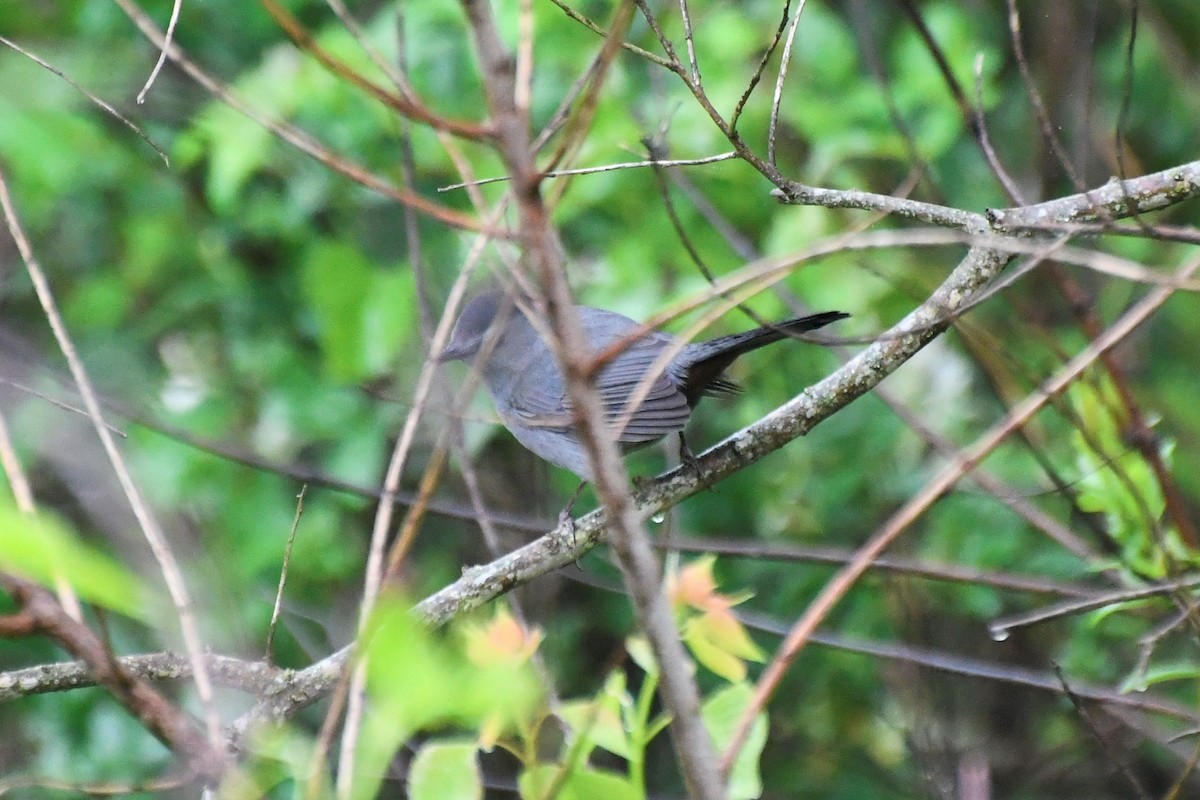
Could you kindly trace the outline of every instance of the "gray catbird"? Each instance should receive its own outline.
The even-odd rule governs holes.
[[[440,360],[464,360],[473,364],[481,354],[485,359],[479,368],[503,423],[525,447],[546,460],[591,481],[592,473],[588,458],[574,431],[572,407],[563,375],[553,353],[512,299],[501,291],[480,294],[465,305]],[[686,344],[655,379],[616,440],[622,452],[635,449],[684,429],[692,409],[702,396],[735,393],[739,387],[721,374],[740,355],[796,333],[815,330],[849,315],[841,312],[824,312],[706,341]],[[622,418],[631,395],[635,393],[659,355],[676,341],[671,335],[653,329],[630,343],[597,373],[595,382],[608,423]],[[577,305],[576,312],[592,352],[599,355],[614,343],[628,338],[642,326],[618,313]]]

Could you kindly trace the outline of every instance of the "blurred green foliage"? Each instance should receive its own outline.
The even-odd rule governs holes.
[[[58,520],[46,515],[34,516],[24,515],[8,503],[0,501],[0,570],[51,586],[62,583],[71,587],[81,600],[145,622],[154,622],[150,611],[158,602],[124,566],[107,555],[80,542],[77,536]]]
[[[122,443],[185,562],[213,650],[259,657],[303,473],[376,487],[427,353],[418,307],[427,300],[434,320],[474,236],[420,218],[420,262],[413,263],[402,208],[293,149],[168,66],[141,107],[132,101],[158,55],[112,3],[2,4],[0,30],[114,104],[169,154],[171,164],[67,84],[14,51],[0,48],[0,165],[83,358],[127,438]],[[760,768],[766,797],[934,796],[963,753],[988,752],[997,797],[1126,796],[1079,719],[1052,697],[816,646],[803,653],[773,705]],[[973,210],[1010,204],[977,148],[924,43],[894,3],[807,4],[780,106],[779,168],[807,183],[893,193],[923,161],[914,196]],[[875,397],[866,397],[763,462],[682,505],[671,517],[672,533],[778,544],[854,546],[918,489],[944,462]],[[296,124],[339,155],[400,185],[404,136],[414,152],[413,189],[455,209],[470,209],[465,192],[436,192],[462,179],[435,135],[405,123],[295,49],[256,3],[184,3],[177,41],[262,115]],[[855,636],[904,642],[1043,669],[1062,662],[1074,678],[1118,683],[1132,674],[1151,614],[1056,622],[997,644],[986,636],[988,618],[1046,602],[1045,596],[878,574],[835,610],[829,626]],[[1035,274],[970,314],[967,331],[946,336],[883,384],[945,437],[965,444],[1083,343],[1064,305]],[[580,300],[643,318],[707,285],[673,229],[654,175],[643,169],[573,177],[555,212]],[[81,584],[98,605],[129,614],[136,591],[161,591],[136,529],[81,418],[4,382],[0,398],[40,500],[79,531]],[[312,486],[295,542],[276,657],[285,666],[303,666],[350,640],[374,504],[370,496]],[[1127,9],[1097,3],[1091,46],[1062,46],[1056,36],[1093,30],[1063,6],[1024,18],[1033,69],[1089,186],[1117,171],[1111,154],[1126,81]],[[98,691],[84,690],[0,705],[11,743],[0,745],[0,772],[86,782],[148,780],[168,762],[165,751]],[[1043,198],[1074,190],[1050,160],[1013,58],[1001,3],[917,3],[959,84],[974,99],[976,59],[992,145],[1024,191]],[[1132,481],[1153,507],[1132,513],[1110,466],[1130,461],[1114,421],[1097,415],[1102,384],[1073,394],[1076,412],[1046,411],[1028,429],[1047,460],[1085,496],[1079,506],[1128,531],[1111,558],[1143,576],[1171,573],[1192,558],[1173,540],[1168,559],[1142,524],[1162,508],[1142,464]],[[1131,174],[1195,159],[1199,18],[1187,1],[1144,3],[1124,138]],[[680,171],[667,192],[685,230],[713,273],[726,274],[746,261],[690,198],[702,196],[755,253],[781,255],[864,222],[863,213],[777,206],[751,167],[736,161]],[[961,249],[846,252],[804,266],[748,306],[771,318],[804,306],[853,313],[837,334],[868,335],[897,320],[947,273]],[[1080,581],[1100,568],[1067,554],[992,498],[966,483],[922,517],[899,551],[928,561]],[[642,158],[641,139],[664,130],[671,157],[706,157],[729,146],[672,74],[625,52],[615,64],[575,167]],[[1195,400],[1200,321],[1189,295],[1175,299],[1118,353],[1142,403],[1154,412],[1190,510],[1200,493],[1200,417]],[[403,14],[404,61],[416,90],[440,113],[474,121],[486,118],[472,46],[454,1],[351,5],[374,48],[397,60],[397,9]],[[549,579],[518,594],[547,635],[541,650],[564,697],[601,693],[632,624],[624,599]],[[692,3],[697,51],[710,98],[728,116],[779,23],[779,2]],[[811,346],[779,347],[739,362],[733,376],[753,391],[701,406],[688,439],[704,446],[757,419],[836,366],[838,355]],[[75,403],[29,281],[7,243],[0,245],[0,378]],[[504,511],[550,520],[573,482],[520,456],[479,401],[464,423],[488,501]],[[601,43],[551,4],[535,2],[534,121],[544,125]],[[722,585],[754,593],[745,606],[779,620],[794,620],[832,573],[820,564],[723,557],[716,566]],[[436,589],[488,555],[473,524],[440,513],[427,519],[404,580],[414,595]],[[1008,443],[983,465],[1078,530],[1086,531],[1022,445]],[[387,80],[322,2],[288,3],[328,50],[383,86]],[[1168,647],[1145,681],[1194,706],[1195,649]],[[422,424],[404,482],[414,488],[463,374],[450,370]],[[174,633],[110,615],[107,630],[121,654],[179,647]],[[1077,273],[1100,315],[1111,320],[1140,291],[1128,283]],[[769,69],[738,126],[746,141],[763,151],[774,75]],[[303,763],[322,709],[305,714],[269,749],[283,762]],[[0,669],[61,659],[44,640],[0,640]],[[1178,263],[1183,246],[1126,238],[1110,249],[1157,266]],[[647,786],[667,795],[679,786],[662,736],[647,751]],[[1152,787],[1169,781],[1179,763],[1132,748],[1128,755]],[[503,173],[489,149],[463,143],[463,155],[480,178]],[[115,557],[139,575],[94,581],[90,569]],[[457,474],[437,498],[470,513]],[[417,752],[423,775],[462,751]],[[514,42],[518,3],[506,0],[496,10]],[[665,462],[653,452],[630,459],[634,473],[648,474]],[[1195,225],[1194,203],[1155,220]],[[630,37],[658,53],[651,31],[638,19]],[[585,572],[611,576],[604,554],[582,561]],[[606,21],[611,5],[585,1],[580,11]],[[663,5],[667,33],[682,43],[680,20]],[[170,4],[156,0],[146,11],[163,25]],[[713,333],[751,324],[735,311]],[[1080,440],[1080,421],[1104,452]]]

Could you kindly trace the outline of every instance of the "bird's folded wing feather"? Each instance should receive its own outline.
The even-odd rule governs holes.
[[[573,423],[573,406],[566,394],[565,383],[556,363],[544,362],[530,367],[518,383],[512,397],[512,409],[529,425],[561,432],[570,431]],[[659,374],[654,379],[626,425],[617,437],[618,443],[632,445],[654,441],[685,426],[690,410],[685,397],[666,374]],[[623,416],[628,401],[641,385],[660,352],[659,347],[635,345],[615,357],[600,373],[597,381],[601,402],[607,421],[613,424]]]
[[[690,414],[690,410],[686,398],[666,373],[661,372],[655,376],[618,437],[620,443],[633,444],[653,441],[684,428]],[[655,346],[640,346],[636,342],[632,347],[620,354],[601,371],[598,381],[602,403],[609,421],[617,421],[624,416],[629,400],[642,389],[650,369],[661,353],[661,349]]]

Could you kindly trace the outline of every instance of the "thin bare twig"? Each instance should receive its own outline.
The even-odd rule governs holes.
[[[851,0],[852,27],[859,40],[859,49],[878,85],[885,101],[892,124],[904,141],[911,172],[915,174],[913,189],[922,178],[931,177],[931,167],[921,150],[916,136],[901,110],[896,90],[882,56],[883,46],[874,34],[877,18],[875,7],[866,0]],[[928,183],[935,193],[941,193],[931,179]]]
[[[181,773],[176,770],[161,777],[133,783],[103,782],[76,782],[64,781],[49,777],[8,777],[0,778],[0,796],[4,796],[15,790],[24,789],[39,789],[62,793],[66,793],[70,796],[103,797],[124,797],[154,793],[161,793],[180,788],[194,781],[195,775],[186,771]]]
[[[1172,786],[1165,791],[1161,796],[1163,800],[1177,800],[1184,795],[1182,793],[1192,777],[1198,765],[1200,765],[1200,742],[1196,746],[1193,750],[1191,756],[1180,772]]]
[[[899,663],[912,664],[945,673],[990,681],[1005,685],[1021,686],[1054,693],[1061,692],[1061,684],[1053,674],[1020,666],[979,659],[899,642],[881,641],[820,631],[812,636],[812,644]],[[1074,687],[1080,697],[1113,706],[1157,714],[1185,722],[1200,719],[1194,706],[1145,693],[1131,693],[1097,684],[1079,684]],[[732,611],[737,619],[749,628],[782,637],[788,633],[790,625],[770,615],[739,607]],[[611,585],[586,573],[569,575],[571,580],[609,591],[616,591]]]
[[[168,155],[134,123],[108,103],[83,87],[64,73],[36,55],[26,50],[7,38],[0,36],[0,42],[33,61],[69,84],[84,95],[92,102],[131,130],[151,147],[160,157],[165,165],[169,165]]]
[[[1056,159],[1077,191],[1083,191],[1085,187],[1082,178],[1076,170],[1054,128],[1054,124],[1032,74],[1023,46],[1019,12],[1015,0],[1006,0],[1012,48],[1027,95],[1031,103],[1043,137],[1050,147]]]
[[[1123,77],[1122,100],[1114,132],[1115,155],[1118,167],[1118,177],[1125,178],[1128,174],[1125,163],[1125,137],[1133,94],[1134,56],[1135,46],[1137,39],[1139,12],[1140,6],[1138,0],[1133,0],[1130,4],[1130,26]]]
[[[666,35],[646,0],[634,0],[668,57],[665,65],[680,78],[696,102],[735,149],[739,157],[779,188],[787,182],[774,165],[762,159],[743,139],[740,133],[728,123],[701,86],[692,81],[686,68],[679,59],[674,47],[670,40]]]
[[[591,61],[586,69],[581,71],[563,93],[556,109],[531,144],[536,153],[541,153],[544,148],[570,121],[577,100],[589,86],[594,84],[596,74],[604,65],[604,52],[603,47]]]
[[[994,639],[1006,638],[1012,630],[1094,610],[1107,606],[1175,593],[1181,590],[1200,586],[1200,575],[1192,575],[1178,579],[1136,588],[1102,593],[1089,598],[1067,600],[1036,610],[994,620],[988,625]]]
[[[1068,527],[1014,491],[999,478],[980,466],[970,472],[972,480],[1018,516],[1045,534],[1066,550],[1087,563],[1094,563],[1099,560],[1100,553],[1086,543]],[[923,424],[884,387],[876,389],[876,395],[915,432],[934,447],[944,458],[955,458],[957,447]]]
[[[588,82],[581,88],[580,95],[566,121],[561,142],[547,160],[542,170],[553,170],[561,164],[571,162],[582,147],[598,108],[600,93],[606,82],[609,72],[619,53],[619,45],[626,35],[633,18],[633,4],[627,0],[616,7],[609,32],[588,74]],[[552,192],[545,202],[548,207],[553,207],[569,187],[569,179],[554,184]],[[517,106],[516,111],[523,117],[528,118],[528,109]],[[528,146],[531,159],[536,154],[535,143],[531,141]],[[537,179],[539,188],[542,180],[540,174]],[[518,191],[521,184],[519,179],[516,184]]]
[[[543,177],[550,178],[584,175],[625,169],[688,166],[704,165],[733,159],[737,157],[736,152],[727,152],[711,156],[692,159],[677,159],[657,161],[652,159],[633,162],[624,162],[593,167],[546,171]],[[452,184],[438,188],[437,192],[445,192],[463,188],[499,182],[507,182],[513,180],[512,176],[505,175]]]
[[[791,59],[791,53],[800,20],[807,0],[799,0],[795,14],[789,25],[783,50],[778,74],[776,80],[769,121],[767,144],[767,163],[773,167],[777,167],[776,154],[776,137],[780,110],[782,99],[783,89]]]
[[[366,33],[342,0],[324,0],[358,44],[360,48],[401,93],[409,102],[416,102],[415,93],[405,77],[404,71],[386,59],[369,40]],[[398,19],[402,12],[399,7],[396,12]]]
[[[984,58],[983,53],[978,53],[974,63],[975,89],[975,103],[972,113],[973,125],[976,131],[976,142],[992,172],[1004,188],[1011,201],[1021,203],[1025,202],[1017,184],[1004,167],[991,142],[983,102],[983,74]]]
[[[18,510],[23,514],[32,517],[37,513],[33,492],[25,472],[17,456],[4,414],[0,410],[0,467],[8,481]],[[73,620],[83,623],[83,612],[78,598],[62,570],[61,566],[56,562],[53,566],[53,577],[55,592],[62,607]]]
[[[929,580],[987,586],[1002,590],[1083,599],[1093,598],[1105,591],[1105,587],[1070,583],[1029,575],[987,570],[947,563],[939,563],[903,557],[883,555],[871,562],[871,570]],[[654,546],[664,551],[701,554],[709,553],[758,561],[779,561],[826,565],[847,564],[855,558],[856,551],[847,547],[784,544],[727,538],[698,537],[690,536],[684,537],[657,538]]]
[[[1193,612],[1192,608],[1186,608],[1182,610],[1177,610],[1138,638],[1138,645],[1139,655],[1129,682],[1137,691],[1144,691],[1147,687],[1147,674],[1151,660],[1159,642],[1181,626],[1188,622]],[[1178,597],[1178,592],[1172,592],[1173,596]]]
[[[274,0],[259,0],[271,16],[300,49],[309,53],[334,74],[349,82],[388,107],[413,120],[427,125],[432,129],[442,131],[470,140],[485,140],[494,134],[487,127],[479,124],[447,118],[431,111],[410,92],[400,95],[396,95],[370,80],[334,56],[318,44],[310,32],[289,12]]]
[[[702,81],[696,53],[691,21],[687,0],[679,0],[681,19],[683,23],[685,40],[690,68],[691,81],[698,87],[702,85]]]
[[[729,122],[730,129],[736,131],[738,123],[751,96],[761,80],[763,74],[770,59],[774,54],[781,38],[788,25],[791,9],[791,0],[785,0],[783,11],[771,43],[765,49],[746,87],[738,101]]]
[[[579,23],[589,30],[605,38],[609,38],[609,33],[604,28],[570,6],[562,0],[550,0],[550,2],[560,9],[571,19]],[[643,49],[631,43],[622,41],[621,46],[622,48],[662,67],[673,70],[672,64],[666,59]]]
[[[355,484],[332,477],[315,469],[296,465],[272,462],[235,445],[198,436],[178,426],[169,425],[140,414],[124,404],[102,397],[101,402],[107,412],[126,418],[136,426],[152,431],[212,456],[254,469],[286,477],[298,483],[330,489],[340,493],[378,500],[382,494],[381,488]],[[537,532],[545,531],[550,522],[530,516],[495,510],[490,513],[493,521],[522,530]],[[429,509],[434,513],[454,519],[474,520],[473,512],[467,505],[440,500],[429,503]],[[22,384],[0,378],[0,383],[14,387],[70,412],[86,415],[86,411],[51,397]],[[390,498],[395,505],[408,505],[415,501],[415,493],[399,490]],[[117,436],[126,439],[127,433],[108,422],[109,429]],[[487,417],[485,421],[494,422],[495,417]],[[442,411],[440,415],[449,415],[449,411]]]
[[[195,81],[214,96],[248,118],[253,120],[277,137],[349,179],[396,201],[414,208],[429,216],[455,228],[474,231],[480,230],[478,222],[469,215],[433,202],[418,194],[399,188],[380,178],[370,171],[334,153],[319,143],[308,133],[290,124],[271,118],[240,98],[233,90],[207,73],[185,55],[177,44],[165,42],[165,38],[152,21],[133,0],[113,0],[150,42],[159,47]],[[494,235],[502,238],[506,235],[501,231],[492,231]]]
[[[384,584],[390,582],[397,578],[401,567],[416,539],[426,510],[439,481],[446,462],[450,444],[452,427],[446,425],[439,433],[419,484],[416,501],[409,506],[402,520],[399,532],[387,554],[383,575]]]
[[[922,41],[938,67],[938,72],[959,109],[961,117],[967,125],[977,146],[988,161],[994,175],[1013,202],[1023,202],[1017,186],[1000,164],[984,135],[982,108],[973,108],[962,86],[957,79],[946,55],[926,23],[915,0],[900,0],[899,5],[910,19]]]
[[[316,800],[321,797],[322,779],[325,769],[326,757],[330,750],[337,729],[337,725],[345,710],[353,677],[352,658],[358,642],[339,650],[340,659],[327,658],[320,662],[336,670],[336,679],[332,684],[330,707],[326,712],[317,735],[307,774],[304,781],[304,800]],[[286,699],[282,705],[268,710],[261,708],[263,703],[239,720],[241,730],[252,730],[253,723],[260,718],[275,719],[286,719],[283,709],[290,709],[296,703],[288,703]]]
[[[1120,752],[1115,749],[1102,734],[1087,708],[1071,687],[1061,667],[1056,664],[1055,671],[1064,692],[1106,756],[1107,763],[1116,765],[1118,771],[1130,786],[1139,800],[1151,800],[1152,796],[1145,788],[1129,768]]]
[[[158,58],[146,82],[136,97],[136,102],[140,105],[144,103],[148,92],[165,63],[167,56],[167,52],[173,40],[174,32],[182,6],[182,0],[174,0],[171,14]]]
[[[293,546],[303,512],[304,500],[308,485],[303,485],[297,497],[296,509],[286,545],[281,568],[279,581],[265,644],[264,660],[267,664],[272,663],[273,642],[276,627],[281,610],[283,595]]]
[[[26,385],[0,377],[0,384],[8,385],[22,392],[26,393],[62,410],[83,416],[87,416],[86,410],[57,399]],[[127,438],[126,432],[106,421],[107,427],[117,436],[123,439]]]

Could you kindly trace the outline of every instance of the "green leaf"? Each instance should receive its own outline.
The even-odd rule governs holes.
[[[585,737],[591,745],[598,746],[623,758],[629,758],[630,746],[627,734],[622,723],[619,707],[608,699],[602,697],[594,700],[585,700],[566,702],[558,710],[557,715],[569,726],[571,738]]]
[[[658,672],[657,664],[648,642],[640,636],[631,636],[626,639],[626,649],[633,661],[648,675],[657,676]]]
[[[288,780],[301,787],[313,780],[314,759],[318,758],[315,739],[308,734],[290,726],[260,726],[253,731],[253,747],[249,750],[250,758],[245,764],[244,773],[231,772],[217,797],[244,797],[246,792],[246,775],[250,776],[256,790],[261,793]],[[319,769],[315,776],[316,798],[332,798],[334,794],[328,769]],[[281,794],[268,796],[288,796]]]
[[[377,375],[387,370],[405,342],[416,329],[415,283],[411,272],[383,271],[374,266],[361,251],[346,244],[326,241],[313,245],[303,264],[303,283],[306,299],[314,314],[326,370],[335,379],[349,383]]]
[[[214,209],[231,213],[236,210],[245,186],[253,175],[268,166],[280,146],[268,128],[232,107],[214,102],[202,113],[192,129],[177,143],[175,157],[179,163],[186,165],[206,154],[209,159],[206,190]],[[244,75],[237,83],[238,91],[255,98],[254,106],[260,113],[286,119],[304,100],[303,91],[298,88],[297,71],[303,67],[298,54],[293,48],[277,47],[269,52],[258,68]]]
[[[573,771],[563,779],[560,775],[561,769],[558,765],[544,764],[525,771],[518,780],[520,795],[524,800],[539,800],[551,796],[558,800],[644,800],[644,795],[626,777],[615,773],[586,768]],[[555,793],[550,794],[557,780],[563,780]]]
[[[1165,509],[1165,500],[1153,468],[1144,456],[1125,442],[1124,434],[1127,424],[1115,389],[1109,380],[1095,384],[1076,382],[1067,395],[1080,422],[1072,437],[1079,473],[1077,497],[1080,509],[1104,514],[1108,531],[1120,545],[1122,566],[1140,576],[1158,579],[1166,576],[1171,560],[1195,564],[1196,554],[1190,552],[1174,528],[1158,529]],[[1162,446],[1160,456],[1168,465],[1173,444],[1168,439]]]
[[[0,501],[0,570],[23,576],[49,587],[53,586],[56,576],[62,576],[83,600],[142,621],[150,621],[151,609],[160,607],[137,577],[113,559],[78,540],[77,536],[61,520],[45,514],[34,516],[23,514],[7,502]]]
[[[736,727],[744,712],[750,705],[754,692],[753,686],[747,683],[737,683],[716,692],[705,701],[702,708],[702,718],[718,752],[722,752],[732,739]],[[759,768],[759,761],[767,736],[767,715],[761,711],[755,717],[748,735],[733,766],[728,789],[731,800],[748,800],[762,796],[762,784]]]
[[[373,267],[357,249],[343,243],[321,242],[312,247],[303,265],[303,284],[307,301],[316,317],[319,338],[326,371],[336,380],[350,382],[366,376],[366,347],[363,322],[364,307],[372,291],[374,280]]]
[[[65,311],[72,323],[86,328],[104,331],[116,329],[124,320],[130,305],[130,293],[127,285],[122,277],[113,272],[99,275],[78,284],[68,297]]]
[[[1169,681],[1194,680],[1200,677],[1200,666],[1193,662],[1185,661],[1177,661],[1154,665],[1143,671],[1136,671],[1125,679],[1120,686],[1120,692],[1127,693],[1133,691],[1144,691],[1151,686]]]
[[[527,720],[541,700],[541,689],[528,663],[479,666],[471,662],[463,651],[463,639],[450,633],[435,633],[416,621],[405,601],[389,597],[380,604],[363,641],[368,641],[368,685],[371,701],[359,745],[358,771],[352,796],[361,800],[374,797],[396,749],[416,731],[438,725],[456,725],[468,728],[509,728],[518,720]]]
[[[477,759],[477,748],[473,742],[434,741],[421,746],[413,760],[408,777],[409,797],[413,800],[482,800],[483,790]]]
[[[370,290],[364,301],[359,325],[362,338],[361,356],[363,369],[367,375],[377,375],[386,371],[400,351],[402,345],[414,339],[418,321],[415,283],[412,271],[380,270],[376,269],[372,277]],[[420,363],[423,354],[418,347],[414,354],[416,362]]]
[[[746,667],[743,660],[714,642],[705,628],[700,618],[692,617],[684,625],[682,638],[697,661],[712,672],[730,682],[735,683],[744,679],[746,675]]]

